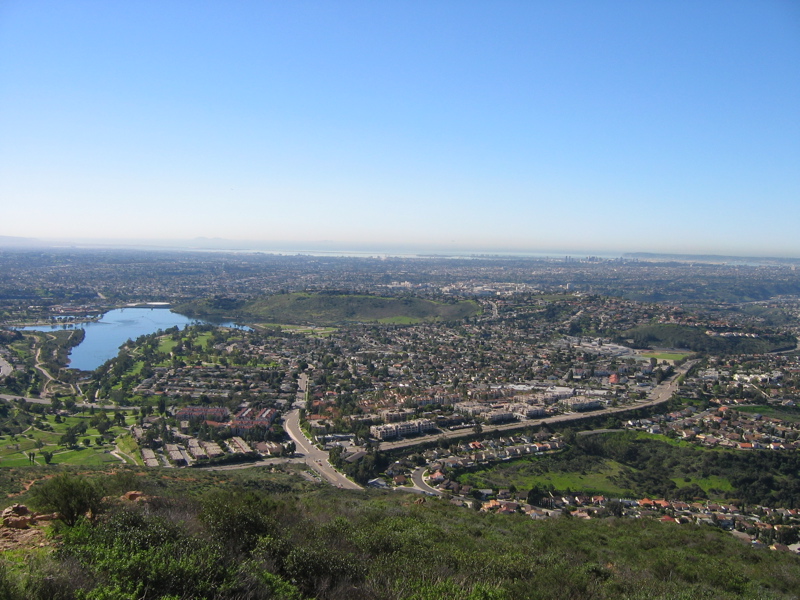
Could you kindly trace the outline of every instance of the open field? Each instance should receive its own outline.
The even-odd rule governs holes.
[[[658,360],[678,361],[688,357],[692,354],[690,353],[675,353],[653,352],[646,352],[641,355],[648,358],[654,358]]]
[[[519,490],[531,489],[535,487],[616,497],[642,497],[679,499],[689,501],[710,499],[724,502],[735,498],[738,502],[789,505],[797,485],[794,476],[786,474],[796,472],[797,454],[792,452],[745,452],[721,448],[706,448],[663,436],[627,431],[590,436],[577,436],[568,448],[553,454],[494,463],[474,470],[461,470],[454,475],[460,483],[480,488],[506,489],[512,486]]]
[[[294,333],[301,333],[314,336],[319,336],[321,337],[329,335],[337,331],[337,327],[328,327],[308,326],[296,325],[281,323],[256,323],[255,326],[267,329],[273,328],[288,331]]]
[[[459,482],[481,488],[509,488],[513,486],[519,489],[526,489],[552,487],[560,491],[570,491],[619,497],[629,495],[630,491],[620,487],[610,480],[621,472],[622,465],[612,460],[605,461],[601,464],[579,471],[565,471],[547,470],[538,458],[534,458],[498,463],[487,468],[463,474],[459,478]]]
[[[137,465],[143,466],[144,464],[139,451],[139,446],[131,435],[122,435],[117,438],[116,442],[118,447],[124,458],[131,457]]]
[[[423,319],[414,317],[402,316],[393,316],[395,317],[390,317],[378,319],[378,322],[386,324],[406,325],[410,325],[419,323],[423,321]]]
[[[674,439],[662,434],[652,434],[642,431],[638,431],[635,439],[648,440],[653,440],[665,443],[673,446],[687,448],[697,448],[697,445],[684,440]],[[709,451],[713,451],[715,449],[706,449]]]
[[[762,405],[745,405],[743,406],[737,406],[734,410],[751,414],[760,414],[766,417],[775,418],[795,423],[800,422],[800,409],[793,407],[777,407]]]
[[[690,477],[675,477],[671,479],[679,486],[684,486],[696,484],[708,494],[712,494],[712,490],[716,490],[724,492],[728,492],[734,489],[729,479],[720,476],[712,475],[713,476],[696,478]]]

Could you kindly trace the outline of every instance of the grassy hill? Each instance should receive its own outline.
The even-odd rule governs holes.
[[[744,337],[731,337],[709,336],[704,330],[694,327],[670,324],[653,324],[634,328],[624,332],[619,336],[618,341],[622,342],[627,339],[632,339],[635,347],[643,348],[656,347],[668,347],[715,354],[740,354],[747,353],[754,354],[794,348],[797,341],[795,337],[789,334],[762,335],[758,338]]]
[[[664,524],[648,519],[605,519],[586,521],[567,517],[538,522],[521,515],[484,514],[439,500],[396,492],[350,492],[308,482],[290,474],[255,468],[242,473],[122,470],[115,475],[96,473],[108,498],[136,488],[154,497],[145,503],[110,501],[98,521],[61,529],[57,549],[32,547],[0,559],[0,597],[10,600],[69,599],[252,599],[441,600],[676,599],[795,598],[800,585],[800,558],[783,553],[752,549],[721,530],[704,526]],[[33,502],[39,482],[28,492],[7,501]],[[43,477],[44,469],[18,474],[21,481]]]
[[[216,296],[177,306],[174,310],[193,317],[206,317],[233,318],[245,321],[293,324],[338,324],[352,322],[373,322],[407,324],[435,321],[454,321],[477,314],[480,309],[475,301],[463,301],[450,303],[438,302],[415,297],[384,297],[333,292],[278,294],[250,301],[242,301]]]
[[[461,472],[458,477],[460,482],[475,487],[529,489],[535,487],[567,492],[641,498],[645,496],[689,501],[711,499],[718,501],[793,508],[800,505],[800,480],[796,475],[800,470],[800,454],[793,451],[744,452],[731,450],[705,448],[663,436],[631,431],[588,436],[577,436],[569,449],[556,454],[498,463]]]

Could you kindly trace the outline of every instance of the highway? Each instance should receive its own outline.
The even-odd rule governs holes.
[[[330,465],[328,452],[319,449],[307,438],[300,427],[299,420],[299,409],[295,408],[285,416],[283,425],[285,430],[296,444],[297,452],[302,455],[307,465],[316,471],[331,484],[344,489],[363,489],[361,486],[350,480]]]
[[[618,407],[611,407],[601,410],[582,413],[568,413],[542,419],[514,422],[501,425],[486,425],[482,428],[483,433],[499,431],[507,431],[543,425],[573,421],[600,416],[626,412],[636,409],[651,407],[668,401],[678,389],[678,379],[688,371],[697,361],[688,361],[676,370],[675,374],[668,380],[653,388],[648,399],[637,403]],[[416,438],[400,440],[395,442],[381,442],[381,450],[388,451],[412,447],[417,445],[435,442],[441,439],[449,440],[464,437],[474,436],[475,434],[471,427],[453,431],[447,431],[437,434],[422,436]]]

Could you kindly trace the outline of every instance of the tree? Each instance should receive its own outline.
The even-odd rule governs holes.
[[[296,445],[294,441],[291,441],[287,443],[282,447],[284,448],[283,453],[286,456],[293,456],[296,451]]]
[[[84,477],[65,473],[34,486],[31,491],[31,503],[42,511],[58,512],[60,520],[67,526],[74,526],[80,518],[90,512],[93,517],[99,512],[102,506],[103,490],[98,482]]]
[[[42,452],[41,450],[41,455],[43,458],[45,462],[45,464],[49,465],[51,463],[53,455],[53,452],[43,450]]]
[[[77,445],[77,435],[76,431],[72,428],[68,428],[62,436],[61,436],[58,444],[67,447],[73,447]]]

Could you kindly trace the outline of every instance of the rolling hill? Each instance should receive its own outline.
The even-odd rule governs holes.
[[[173,310],[192,317],[221,318],[231,318],[249,322],[269,322],[273,323],[330,325],[360,322],[373,322],[407,324],[442,321],[453,321],[476,315],[481,311],[479,305],[475,301],[437,302],[412,296],[388,297],[332,292],[294,293],[278,294],[249,301],[245,301],[216,296],[177,306]]]

